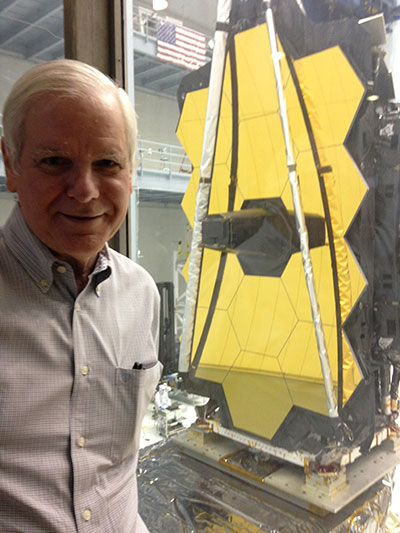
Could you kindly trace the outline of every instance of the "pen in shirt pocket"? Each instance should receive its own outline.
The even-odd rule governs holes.
[[[135,362],[132,368],[133,369],[143,369],[143,367],[142,363]]]

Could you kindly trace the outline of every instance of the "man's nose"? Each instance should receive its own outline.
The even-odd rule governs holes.
[[[67,196],[76,200],[81,203],[87,203],[99,197],[98,177],[93,169],[89,165],[79,166],[75,167],[68,178],[67,189]]]

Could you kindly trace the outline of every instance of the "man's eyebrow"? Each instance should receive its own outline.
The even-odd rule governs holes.
[[[43,147],[39,147],[34,150],[33,152],[33,156],[38,157],[47,156],[45,157],[58,156],[67,156],[67,152],[59,149],[55,149],[50,147],[44,146]]]
[[[69,154],[68,150],[59,149],[53,148],[49,146],[42,146],[44,147],[39,147],[34,150],[32,155],[38,158],[43,157],[60,156],[69,157]],[[107,150],[103,152],[96,153],[96,159],[114,159],[125,160],[127,157],[123,150],[115,149],[116,150]]]
[[[101,151],[97,157],[99,159],[112,159],[114,158],[119,159],[123,159],[127,158],[123,151],[117,149],[115,150],[114,150],[102,152]]]

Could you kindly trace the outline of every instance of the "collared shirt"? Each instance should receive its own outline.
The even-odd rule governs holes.
[[[0,532],[5,533],[135,533],[147,531],[137,513],[136,467],[142,417],[159,379],[162,367],[157,361],[159,295],[152,278],[140,267],[127,258],[106,247],[101,254],[84,290],[77,295],[73,270],[69,264],[58,260],[28,228],[17,206],[0,235]],[[142,363],[143,369],[133,369],[134,363]]]

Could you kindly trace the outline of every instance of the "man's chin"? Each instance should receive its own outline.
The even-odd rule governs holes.
[[[60,246],[60,243],[54,246],[48,246],[52,252],[59,260],[64,261],[70,264],[74,267],[74,265],[81,265],[81,267],[87,269],[93,267],[97,259],[98,254],[105,246],[105,240],[88,236],[82,236],[80,237],[74,236],[74,242],[64,246]]]

